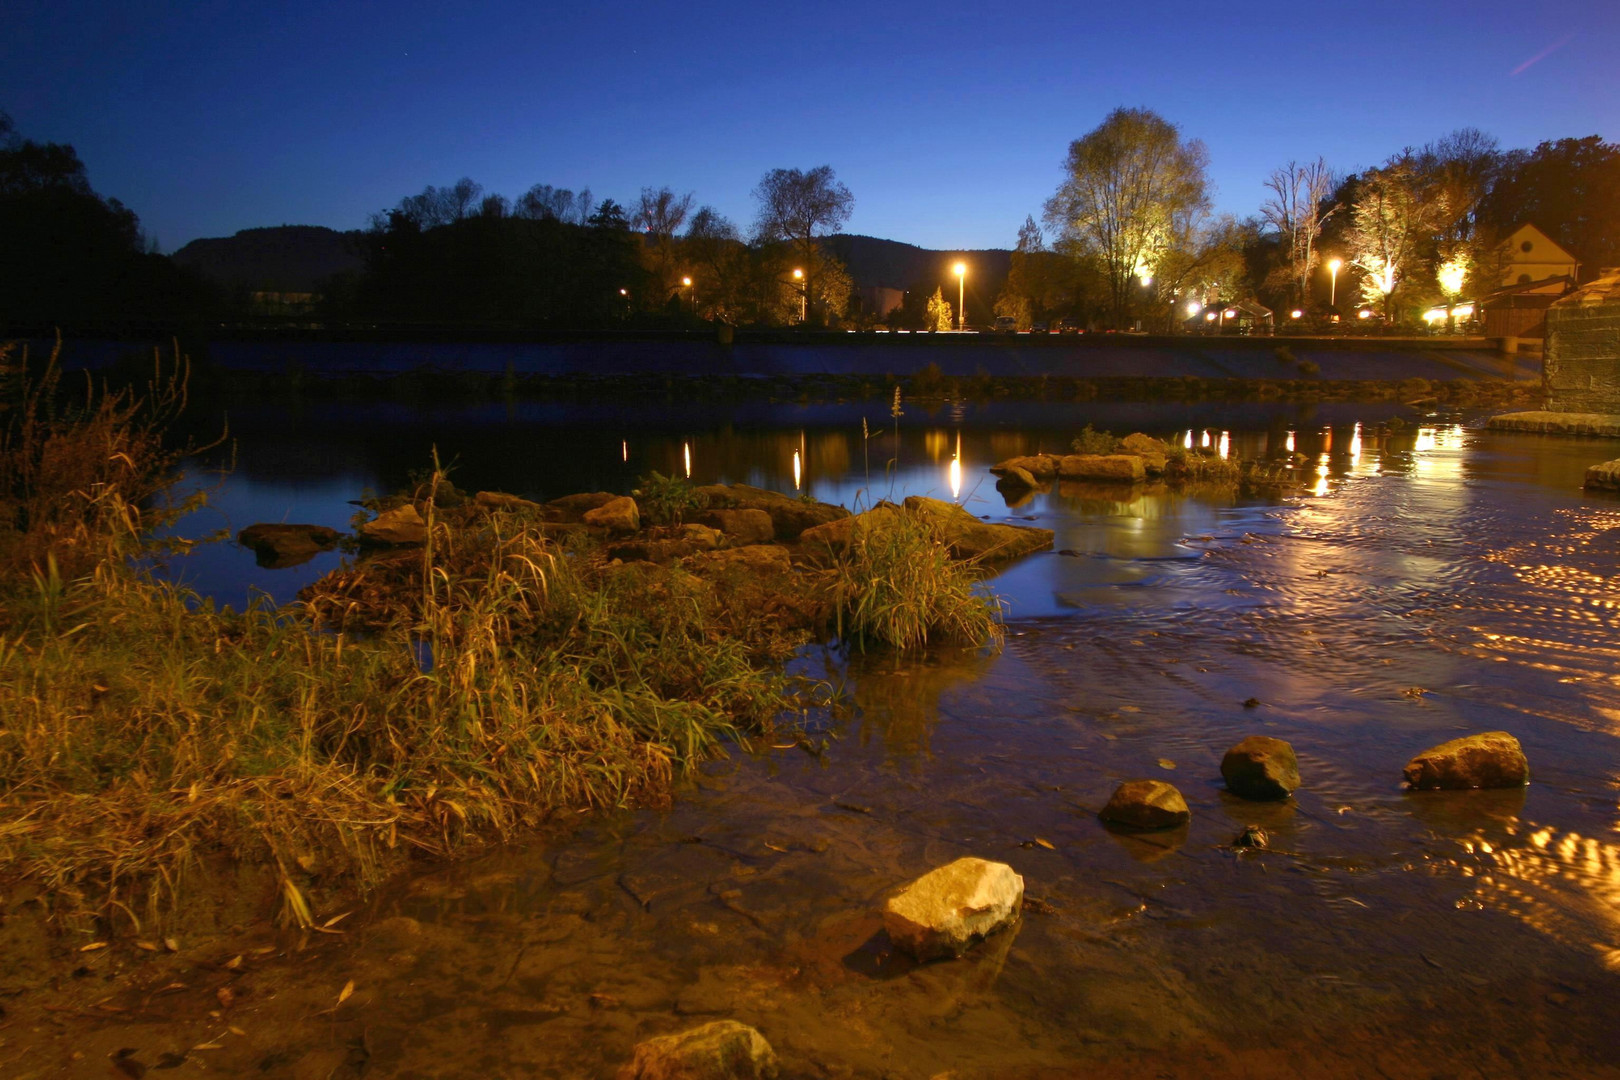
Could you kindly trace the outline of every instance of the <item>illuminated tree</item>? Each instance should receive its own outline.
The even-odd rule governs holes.
[[[765,174],[752,194],[760,205],[755,230],[756,240],[762,243],[785,242],[790,246],[797,263],[805,275],[805,287],[813,316],[817,303],[825,304],[827,299],[815,283],[823,263],[836,261],[822,255],[816,242],[817,238],[835,232],[852,215],[854,199],[847,187],[838,182],[830,166],[825,165],[806,171],[795,169],[775,169]]]
[[[1207,154],[1201,141],[1183,141],[1177,128],[1150,110],[1117,108],[1093,131],[1072,143],[1064,166],[1065,178],[1045,207],[1045,219],[1059,235],[1059,249],[1078,255],[1094,255],[1100,260],[1107,282],[1114,322],[1124,323],[1133,298],[1152,277],[1160,260],[1172,249],[1175,237],[1208,212],[1205,175]]]
[[[1387,318],[1395,319],[1393,294],[1408,277],[1422,273],[1422,249],[1432,239],[1436,223],[1444,218],[1447,209],[1444,194],[1434,193],[1426,200],[1410,158],[1403,157],[1366,173],[1360,180],[1347,236],[1352,264],[1364,273],[1359,286],[1365,303],[1381,306]]]
[[[934,294],[927,300],[925,328],[931,332],[936,331],[949,331],[953,324],[953,311],[951,305],[944,299],[941,288],[937,287]]]

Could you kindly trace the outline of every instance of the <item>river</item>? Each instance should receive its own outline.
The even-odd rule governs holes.
[[[847,706],[811,720],[827,751],[740,747],[681,786],[672,808],[596,816],[558,836],[424,871],[388,886],[334,935],[276,947],[228,976],[236,1004],[226,1017],[199,983],[174,994],[167,1012],[107,1020],[57,1037],[61,1053],[205,1045],[188,1064],[227,1076],[610,1077],[637,1040],[728,1016],[758,1027],[793,1077],[1620,1076],[1620,645],[1620,500],[1580,492],[1585,466],[1615,456],[1614,443],[1485,432],[1475,416],[1419,417],[1399,405],[1019,404],[904,406],[898,419],[881,403],[716,410],[541,406],[342,410],[233,416],[239,453],[195,531],[274,519],[345,525],[361,490],[394,488],[437,447],[460,486],[547,497],[584,489],[627,490],[647,470],[797,490],[853,506],[914,493],[957,499],[981,516],[1055,529],[1056,548],[1007,568],[992,584],[1008,603],[1008,642],[999,654],[938,652],[913,662],[806,649],[796,666],[843,689]],[[1122,434],[1134,429],[1261,459],[1306,454],[1306,493],[1255,500],[1154,489],[1063,488],[1008,507],[986,466],[1015,453],[1062,449],[1086,422]],[[877,909],[897,885],[963,854],[1010,862],[1038,904],[960,961],[917,966],[890,950]],[[1533,778],[1527,790],[1412,794],[1401,788],[1401,765],[1421,749],[1465,733],[1504,729],[1523,741]],[[1287,738],[1298,751],[1304,787],[1286,804],[1243,803],[1222,790],[1221,754],[1250,733]],[[255,590],[285,600],[339,557],[272,572],[223,543],[170,568],[221,603],[240,603]],[[1193,810],[1190,826],[1171,834],[1117,835],[1095,817],[1114,785],[1139,776],[1175,782]],[[1239,853],[1227,846],[1250,823],[1270,833],[1270,851]]]

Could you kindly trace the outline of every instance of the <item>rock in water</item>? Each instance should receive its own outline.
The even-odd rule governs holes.
[[[632,1061],[619,1070],[618,1080],[768,1080],[779,1075],[775,1052],[756,1029],[732,1020],[719,1020],[685,1032],[654,1038],[636,1045]]]
[[[1221,764],[1221,772],[1229,791],[1242,798],[1254,800],[1272,800],[1285,799],[1300,786],[1297,758],[1291,745],[1285,741],[1267,736],[1250,736],[1226,751]]]
[[[259,523],[241,530],[237,537],[238,543],[254,550],[259,565],[270,568],[285,568],[306,562],[319,552],[332,548],[341,536],[336,530],[325,526],[306,524]]]
[[[634,499],[624,496],[619,496],[598,507],[583,513],[582,520],[586,525],[603,528],[616,533],[634,533],[640,528],[639,509]]]
[[[1028,490],[1038,487],[1039,483],[1030,472],[1019,466],[1008,466],[1002,473],[996,485],[998,490],[1004,492],[1016,492]]]
[[[1060,479],[1076,480],[1113,481],[1132,483],[1143,481],[1146,473],[1145,464],[1140,456],[1125,454],[1095,455],[1089,454],[1074,454],[1061,457],[1058,464],[1058,475]]]
[[[1591,490],[1620,490],[1620,458],[1591,466],[1585,471],[1584,488]]]
[[[361,540],[372,544],[396,546],[426,543],[428,527],[413,503],[408,503],[378,515],[375,519],[359,526],[358,530]]]
[[[1021,911],[1024,886],[1022,878],[1008,865],[966,856],[918,878],[886,902],[883,913],[884,926],[895,945],[921,961],[961,955],[973,943],[1016,921]]]
[[[1181,793],[1171,784],[1156,780],[1132,780],[1120,785],[1099,815],[1105,821],[1129,828],[1147,830],[1169,829],[1187,822],[1190,818],[1190,811]]]
[[[1529,783],[1527,760],[1517,739],[1509,733],[1497,731],[1473,735],[1445,742],[1414,757],[1403,769],[1404,780],[1415,790],[1446,790],[1520,787]]]

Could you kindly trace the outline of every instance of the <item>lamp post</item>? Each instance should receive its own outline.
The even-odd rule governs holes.
[[[695,294],[695,288],[693,288],[693,279],[689,276],[683,276],[681,280],[682,286],[689,290],[689,294],[693,307],[694,315],[697,310]]]
[[[959,332],[965,330],[965,280],[966,264],[960,261],[954,264],[953,270],[959,282],[958,327]]]
[[[1336,277],[1343,264],[1341,259],[1336,257],[1330,260],[1328,264],[1330,271],[1330,307],[1336,307]]]
[[[801,324],[807,320],[807,288],[804,282],[804,271],[800,268],[795,268],[792,272],[792,277],[800,283],[801,297]]]

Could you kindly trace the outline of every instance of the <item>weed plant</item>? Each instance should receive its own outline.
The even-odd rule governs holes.
[[[1071,447],[1076,454],[1093,455],[1108,455],[1118,451],[1120,441],[1109,431],[1095,431],[1091,425],[1087,424],[1078,437],[1072,440]]]
[[[268,870],[288,923],[312,924],[312,892],[373,886],[413,851],[442,856],[467,845],[510,838],[562,811],[665,800],[674,777],[744,733],[765,728],[796,701],[766,655],[782,643],[723,633],[720,594],[691,575],[618,567],[558,545],[521,512],[483,514],[475,527],[452,528],[440,508],[443,473],[436,469],[419,504],[429,522],[429,545],[382,561],[406,588],[343,591],[343,577],[296,609],[227,611],[137,570],[152,517],[131,499],[160,490],[166,461],[149,409],[182,401],[159,395],[140,409],[123,397],[95,398],[70,416],[51,413],[50,399],[38,386],[23,388],[24,415],[12,415],[2,473],[23,496],[63,491],[73,514],[33,512],[11,550],[41,553],[36,562],[0,580],[0,878],[36,881],[59,921],[145,933],[171,919],[202,871],[221,857]]]
[[[836,562],[832,590],[839,637],[859,649],[887,648],[903,652],[915,651],[932,642],[969,645],[999,645],[1003,637],[1000,603],[977,587],[983,573],[974,562],[953,559],[936,525],[917,512],[884,503],[871,512],[854,520],[847,545]]]

